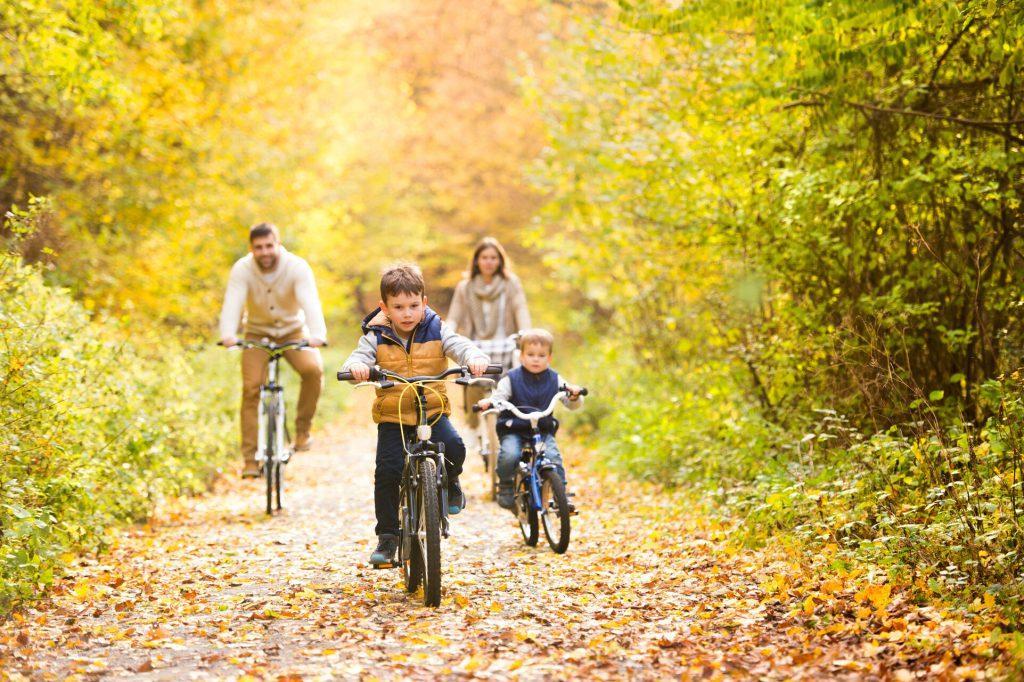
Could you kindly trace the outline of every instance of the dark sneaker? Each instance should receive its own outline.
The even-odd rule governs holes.
[[[259,464],[254,460],[245,460],[241,475],[242,479],[249,478],[258,478],[261,474],[261,469]]]
[[[448,492],[448,511],[449,515],[455,515],[461,512],[466,506],[466,500],[457,478],[453,478],[449,483]]]
[[[578,513],[577,509],[575,505],[571,500],[567,500],[567,504],[570,515],[575,515]],[[566,489],[566,494],[567,498],[575,497],[575,492],[571,492]]]
[[[500,485],[497,500],[499,507],[509,510],[513,510],[515,507],[515,503],[514,494],[511,486]]]
[[[378,545],[376,549],[371,555],[370,560],[370,564],[377,568],[395,564],[399,538],[395,535],[387,534],[383,534],[379,536]]]

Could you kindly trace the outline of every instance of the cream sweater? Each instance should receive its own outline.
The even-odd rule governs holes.
[[[245,333],[276,338],[302,330],[307,337],[327,341],[327,331],[312,270],[304,259],[287,251],[281,246],[277,268],[270,273],[261,272],[251,253],[239,259],[231,269],[220,318],[219,328],[221,337],[237,336],[241,321]]]

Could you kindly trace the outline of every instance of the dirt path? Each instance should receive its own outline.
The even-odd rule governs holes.
[[[984,675],[994,653],[972,625],[933,608],[913,606],[876,576],[840,573],[824,581],[807,569],[820,559],[729,550],[721,541],[722,533],[669,497],[581,474],[581,465],[569,469],[583,514],[574,520],[574,536],[567,556],[555,556],[547,547],[525,548],[512,515],[483,500],[484,480],[478,459],[468,461],[469,508],[453,521],[454,537],[444,542],[444,594],[441,608],[428,609],[402,591],[400,570],[373,571],[365,563],[373,546],[372,475],[373,434],[360,410],[323,434],[314,452],[302,454],[291,467],[286,513],[268,520],[263,514],[260,483],[228,481],[212,495],[164,514],[157,524],[118,533],[113,550],[97,559],[79,559],[52,598],[0,625],[0,677],[42,679],[84,678],[183,679],[397,679],[404,678],[639,679],[682,678],[951,679]]]

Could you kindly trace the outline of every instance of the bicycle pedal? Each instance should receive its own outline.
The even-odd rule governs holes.
[[[391,563],[375,564],[371,564],[372,568],[376,570],[397,568],[399,566],[398,562],[389,562]]]

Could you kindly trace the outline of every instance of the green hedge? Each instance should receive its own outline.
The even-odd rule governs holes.
[[[63,290],[47,286],[37,268],[24,265],[16,255],[0,254],[0,533],[0,613],[18,601],[36,595],[52,581],[69,551],[103,548],[105,530],[115,522],[143,520],[162,496],[202,491],[233,448],[237,386],[227,378],[234,366],[213,353],[195,354],[130,319],[99,320]]]
[[[733,525],[740,542],[759,544],[780,533],[795,536],[811,546],[834,545],[840,558],[887,567],[931,590],[971,598],[985,592],[995,593],[1014,619],[1022,616],[1024,555],[1024,383],[1018,372],[984,383],[979,390],[988,419],[979,427],[963,421],[938,392],[913,406],[918,419],[877,433],[866,433],[832,410],[824,409],[808,413],[784,429],[761,418],[756,399],[739,390],[740,381],[730,382],[731,369],[712,362],[700,367],[653,371],[609,349],[591,356],[593,367],[580,369],[581,378],[595,388],[587,410],[599,420],[595,443],[608,465],[660,484],[690,486],[712,511]]]

